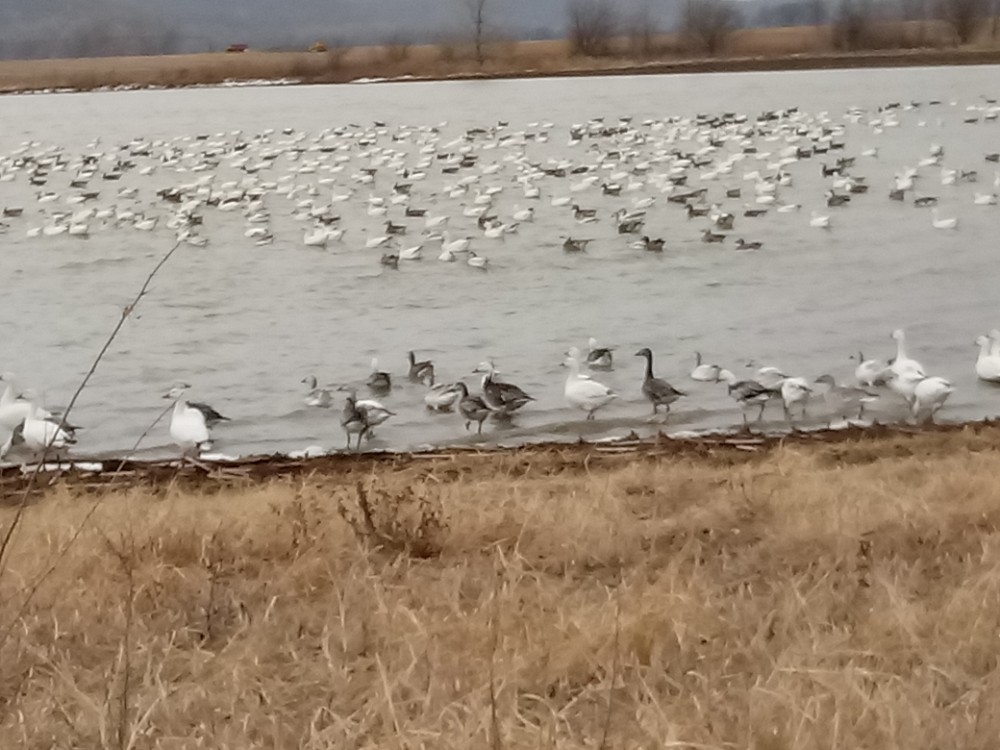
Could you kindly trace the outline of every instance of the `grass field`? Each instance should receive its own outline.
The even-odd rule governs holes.
[[[0,61],[0,92],[63,88],[85,90],[113,86],[185,86],[236,81],[292,79],[307,82],[344,82],[358,79],[408,76],[435,79],[454,77],[503,77],[553,75],[587,75],[599,73],[683,72],[894,65],[986,63],[1000,62],[1000,50],[985,28],[975,44],[961,48],[952,47],[950,29],[942,24],[877,24],[869,30],[865,51],[845,53],[834,51],[830,27],[805,27],[743,30],[731,34],[721,54],[707,57],[674,35],[614,40],[611,56],[594,58],[574,55],[566,41],[508,41],[487,43],[484,63],[476,61],[470,43],[459,41],[428,45],[397,44],[378,47],[335,48],[324,52],[274,52],[210,53],[166,56]]]
[[[1000,729],[1000,427],[986,425],[939,432],[852,437],[838,442],[799,440],[767,446],[703,446],[668,443],[622,453],[585,446],[525,449],[503,454],[340,459],[267,480],[132,478],[118,490],[81,482],[49,489],[28,508],[5,559],[0,589],[0,747],[37,748],[757,748],[994,748]],[[15,515],[11,508],[0,512],[4,529]]]

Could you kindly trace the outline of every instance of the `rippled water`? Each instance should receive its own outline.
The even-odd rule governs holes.
[[[594,190],[573,196],[603,217],[597,225],[577,226],[568,211],[548,205],[576,177],[543,179],[536,220],[502,242],[476,239],[474,249],[490,258],[490,272],[435,261],[436,246],[428,248],[424,260],[393,271],[378,265],[379,250],[364,250],[365,232],[380,232],[382,220],[365,215],[363,185],[353,202],[338,204],[348,240],[322,250],[303,246],[303,230],[285,197],[269,196],[275,244],[259,248],[245,238],[243,215],[204,210],[207,248],[182,247],[164,268],[78,403],[73,421],[85,425],[78,452],[126,451],[167,403],[159,398],[176,379],[192,383],[191,398],[208,402],[233,419],[214,433],[222,453],[259,453],[344,444],[338,410],[306,409],[300,379],[313,373],[323,382],[364,382],[372,355],[395,376],[396,388],[382,401],[398,415],[380,428],[370,447],[396,449],[469,440],[457,415],[429,415],[422,406],[423,387],[405,382],[407,349],[434,360],[441,378],[478,382],[471,369],[491,355],[504,375],[537,397],[507,429],[487,424],[486,442],[646,434],[656,430],[639,390],[643,363],[632,352],[647,345],[656,353],[657,373],[688,392],[665,427],[666,431],[735,427],[741,414],[722,386],[687,381],[695,350],[742,375],[749,360],[811,378],[828,371],[848,381],[854,368],[847,355],[891,356],[890,330],[905,326],[913,353],[930,372],[950,378],[957,389],[940,416],[952,420],[994,415],[1000,392],[974,379],[975,336],[1000,325],[996,304],[998,207],[972,205],[973,191],[992,191],[993,173],[983,154],[1000,149],[997,121],[963,122],[996,93],[996,71],[991,67],[597,78],[13,96],[0,98],[0,154],[28,140],[62,145],[72,158],[99,136],[102,151],[136,138],[174,140],[196,152],[199,133],[215,140],[276,129],[269,146],[292,145],[283,128],[306,134],[304,145],[325,128],[386,121],[378,145],[416,152],[414,144],[394,144],[389,137],[398,125],[440,125],[442,145],[472,127],[510,121],[508,130],[550,134],[547,142],[528,143],[527,157],[594,163],[590,142],[569,146],[569,126],[595,117],[658,118],[791,107],[845,126],[846,156],[878,145],[878,159],[859,157],[854,171],[873,187],[844,209],[832,209],[834,229],[827,233],[807,226],[810,209],[825,209],[819,162],[834,162],[838,151],[789,165],[795,184],[780,197],[803,205],[802,212],[738,219],[733,235],[766,243],[756,254],[699,241],[707,220],[691,220],[661,196],[647,218],[647,233],[667,239],[662,257],[631,250],[606,216],[654,188],[615,200]],[[127,303],[173,240],[173,231],[95,230],[89,239],[25,236],[26,227],[40,225],[37,189],[71,194],[63,171],[42,187],[30,186],[22,172],[14,182],[0,182],[0,206],[23,205],[27,211],[0,237],[2,273],[0,366],[43,393],[48,405],[64,405]],[[616,369],[595,375],[622,395],[589,425],[563,402],[561,353],[591,336],[616,347]],[[959,216],[958,232],[932,231],[930,213],[886,198],[893,174],[927,155],[932,142],[945,147],[945,167],[980,170],[980,183],[941,186],[938,168],[923,169],[919,193],[940,196],[942,214]],[[155,189],[194,181],[206,173],[161,168],[148,177],[130,171],[120,182],[90,181],[107,206],[119,187],[139,186],[139,208],[164,217],[170,207],[155,199]],[[436,167],[414,189],[413,205],[458,211],[463,202],[429,197],[462,175],[441,175]],[[502,172],[481,182],[504,185],[493,212],[509,218],[515,204],[526,205],[509,161]],[[925,106],[898,111],[899,126],[877,134],[869,124],[884,103],[915,100]],[[724,180],[703,183],[718,202],[729,185],[751,190],[741,174],[764,165],[746,159]],[[595,238],[585,255],[563,254],[561,234]],[[173,451],[163,422],[143,443],[153,454]],[[358,147],[330,193],[343,191],[360,165]],[[276,180],[299,167],[284,154],[261,179]],[[900,415],[900,404],[889,396],[877,410],[885,419]],[[451,231],[476,235],[475,222],[457,215]],[[513,149],[481,151],[480,165],[503,160]],[[384,173],[371,192],[387,195],[396,176]],[[786,144],[759,136],[758,150],[776,152]],[[855,125],[843,119],[850,105],[867,110]],[[413,219],[405,245],[417,240],[424,223]],[[295,176],[295,183],[318,183],[323,171]],[[216,180],[237,179],[242,174],[224,166]],[[770,407],[768,427],[780,424],[780,407]],[[821,405],[806,424],[825,422]],[[734,141],[715,155],[741,150]],[[746,197],[723,204],[741,210]],[[692,169],[689,185],[702,186]]]

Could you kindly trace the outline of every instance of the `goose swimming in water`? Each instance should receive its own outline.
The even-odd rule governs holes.
[[[589,369],[607,371],[613,369],[613,347],[598,347],[597,338],[591,337],[588,342],[589,350],[586,357],[586,362]]]
[[[720,366],[713,364],[703,364],[701,352],[695,352],[696,356],[696,365],[688,376],[693,380],[703,382],[717,382],[721,371]]]
[[[414,351],[409,351],[407,355],[409,364],[408,379],[412,382],[426,382],[427,385],[433,386],[435,377],[435,372],[433,362],[429,360],[423,361],[417,361]]]
[[[461,390],[456,383],[441,383],[436,385],[431,385],[423,399],[425,406],[430,410],[439,412],[450,411],[456,402],[461,396]]]
[[[390,391],[392,386],[390,373],[378,370],[378,358],[372,358],[371,363],[371,373],[366,382],[368,388],[377,395],[386,395]]]
[[[169,432],[172,439],[181,447],[184,452],[208,450],[211,446],[210,428],[220,421],[229,420],[207,404],[187,401],[182,398],[189,385],[185,383],[179,383],[174,385],[168,393],[164,394],[163,398],[175,400],[169,426]]]
[[[309,391],[304,399],[304,403],[309,407],[324,408],[329,408],[333,402],[333,396],[331,390],[327,388],[319,388],[317,379],[313,376],[308,376],[300,382],[307,385]]]
[[[993,383],[1000,383],[1000,355],[997,351],[997,343],[991,337],[982,335],[976,338],[975,343],[981,348],[975,366],[975,373],[980,380]]]
[[[652,404],[654,417],[658,412],[660,406],[665,407],[665,411],[669,413],[671,404],[687,394],[675,388],[665,380],[655,377],[653,371],[653,354],[649,348],[645,347],[636,352],[635,355],[646,359],[644,379],[641,388],[642,393]]]
[[[855,369],[854,374],[857,381],[860,385],[870,387],[884,385],[887,383],[888,377],[886,370],[886,366],[874,359],[865,359],[863,353],[859,351],[857,355],[857,359],[859,363]],[[851,355],[850,359],[854,359],[856,355]]]
[[[513,384],[500,381],[495,379],[498,372],[490,359],[482,363],[473,371],[477,373],[484,373],[482,381],[483,401],[490,410],[498,417],[507,417],[534,399],[519,387]]]
[[[595,411],[606,405],[616,398],[616,394],[608,387],[591,379],[587,375],[580,375],[580,351],[574,347],[569,350],[564,364],[570,369],[564,387],[564,398],[569,405],[587,412],[586,420],[593,420]]]

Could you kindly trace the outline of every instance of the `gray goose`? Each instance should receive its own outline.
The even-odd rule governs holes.
[[[657,414],[659,406],[664,406],[666,411],[669,412],[671,404],[681,397],[687,394],[675,388],[666,381],[655,377],[653,373],[653,354],[649,348],[643,348],[636,352],[635,356],[640,356],[646,358],[645,374],[641,389],[643,394],[653,405],[653,415]]]

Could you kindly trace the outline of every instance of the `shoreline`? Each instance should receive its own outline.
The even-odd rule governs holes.
[[[587,466],[591,461],[636,462],[671,460],[740,463],[770,456],[780,449],[790,447],[818,448],[844,446],[880,448],[910,441],[930,441],[945,449],[949,441],[973,437],[993,438],[1000,447],[1000,421],[988,418],[976,421],[919,425],[879,424],[776,433],[718,432],[694,436],[671,437],[662,432],[651,438],[626,437],[599,441],[543,442],[498,447],[454,446],[415,451],[376,451],[355,453],[339,450],[320,455],[261,454],[225,460],[200,458],[195,460],[75,457],[65,461],[48,460],[33,482],[35,464],[0,466],[0,507],[16,503],[28,488],[34,496],[43,494],[57,483],[69,488],[79,487],[89,491],[158,488],[180,484],[188,488],[208,489],[319,477],[349,478],[359,474],[371,474],[376,468],[393,474],[414,467],[461,461],[486,464],[557,456],[576,466]]]
[[[507,80],[543,78],[772,72],[882,68],[984,65],[1000,65],[1000,49],[926,49],[849,52],[797,52],[789,54],[756,54],[641,61],[628,59],[608,63],[605,59],[575,58],[546,67],[498,63],[480,69],[460,61],[433,72],[419,72],[420,66],[385,65],[368,75],[353,75],[350,67],[318,72],[314,68],[322,67],[315,53],[246,52],[237,54],[215,53],[138,58],[94,58],[63,60],[0,61],[0,91],[1,95],[221,87],[310,85]],[[287,74],[300,68],[301,75]],[[238,63],[253,62],[243,67]]]

